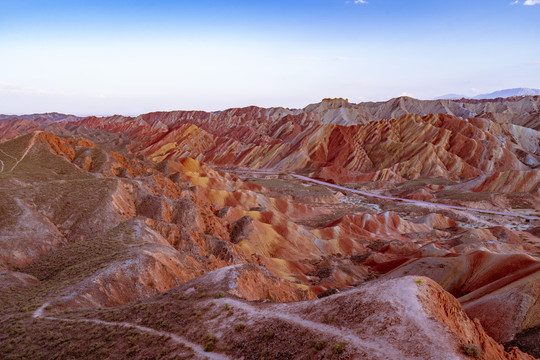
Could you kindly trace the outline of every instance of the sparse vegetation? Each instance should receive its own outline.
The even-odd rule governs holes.
[[[269,341],[273,339],[274,339],[275,335],[276,334],[272,331],[270,331],[266,332],[263,336],[263,341]]]
[[[222,291],[218,291],[215,295],[215,297],[216,299],[221,298],[225,296],[225,293]]]
[[[462,346],[462,349],[463,353],[474,358],[481,359],[483,358],[483,351],[481,347],[475,344],[467,344]]]
[[[335,321],[335,317],[334,316],[329,314],[325,314],[323,321],[323,323],[328,324],[330,324],[334,322]]]
[[[74,323],[37,319],[30,320],[27,315],[21,315],[11,321],[3,322],[0,337],[0,358],[8,360],[23,359],[47,359],[58,358],[61,351],[67,357],[75,359],[93,358],[100,359],[135,357],[139,357],[144,350],[145,358],[159,358],[161,352],[169,353],[178,348],[178,344],[172,342],[169,338],[140,332],[133,329],[118,327],[111,327],[93,323],[81,322]]]
[[[323,350],[326,346],[326,341],[316,340],[314,340],[313,343],[313,347],[316,351],[320,351]]]
[[[244,330],[245,326],[245,325],[246,324],[240,323],[235,326],[235,330],[236,332],[240,332],[240,331]]]
[[[311,276],[316,276],[322,279],[330,277],[332,273],[333,269],[331,266],[324,266],[309,274]]]
[[[204,351],[209,352],[213,351],[215,347],[215,345],[218,340],[216,336],[212,334],[209,333],[205,335],[205,342]]]
[[[341,342],[336,344],[332,347],[332,352],[335,354],[340,354],[344,352],[346,347],[346,343],[345,342]]]
[[[466,191],[446,190],[442,190],[435,193],[436,198],[438,199],[456,200],[460,201],[469,202],[492,201],[492,194],[487,192],[476,192]]]

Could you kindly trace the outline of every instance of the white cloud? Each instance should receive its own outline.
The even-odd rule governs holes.
[[[355,4],[366,4],[369,3],[365,0],[355,0],[354,3]],[[539,0],[534,0],[537,1]]]
[[[516,0],[512,2],[511,1],[510,5],[514,5],[519,4],[519,0]]]
[[[532,5],[536,5],[540,4],[540,0],[526,0],[523,4],[523,5],[532,6]]]

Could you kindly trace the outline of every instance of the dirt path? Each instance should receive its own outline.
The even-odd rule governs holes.
[[[190,348],[197,357],[201,359],[226,360],[231,359],[225,355],[211,352],[205,352],[201,346],[175,334],[158,330],[126,322],[109,322],[96,319],[70,319],[47,316],[43,314],[45,309],[50,303],[44,303],[41,307],[34,311],[33,318],[38,318],[56,321],[73,322],[78,323],[82,322],[100,324],[106,326],[112,326],[136,329],[141,332],[157,336],[164,336],[169,338],[176,343],[187,348]]]
[[[25,151],[22,155],[20,159],[16,160],[16,162],[10,170],[9,172],[12,172],[18,165],[26,156],[35,143],[35,141],[36,137],[39,132],[35,132],[32,137]]]
[[[0,153],[2,153],[2,154],[15,160],[16,162],[17,160],[18,159],[13,156],[9,154],[8,154],[2,150],[0,148]],[[4,162],[0,160],[2,163],[2,168],[0,172],[3,172],[4,168]]]
[[[477,212],[489,214],[500,215],[514,217],[518,217],[530,220],[540,220],[540,217],[508,212],[464,207],[460,206],[443,204],[424,201],[400,198],[375,194],[349,188],[314,179],[304,176],[291,173],[288,174],[298,179],[337,189],[361,195],[368,197],[372,197],[382,199],[398,201],[428,207],[432,207],[444,209],[448,209]],[[246,170],[233,171],[239,173],[269,175],[278,175],[278,172],[254,170],[252,171]]]
[[[344,329],[304,319],[297,315],[283,312],[284,304],[280,304],[275,306],[270,306],[265,309],[257,307],[256,308],[246,303],[228,298],[230,299],[221,299],[214,302],[226,304],[226,303],[235,307],[248,313],[250,317],[255,317],[271,319],[277,319],[303,327],[327,336],[331,336],[345,342],[350,346],[356,348],[361,353],[365,352],[372,355],[376,355],[381,359],[397,359],[401,353],[389,344],[385,342],[384,347],[379,343],[365,339],[355,335],[351,329]]]
[[[425,201],[406,199],[374,194],[352,189],[345,187],[310,178],[302,175],[290,174],[292,176],[301,180],[307,181],[330,187],[337,189],[342,190],[369,197],[398,201],[424,206],[429,206],[437,208],[448,209],[471,211],[483,213],[516,217],[532,220],[540,220],[540,217],[535,216],[531,216],[515,213],[481,209],[435,203]]]
[[[35,141],[36,137],[39,132],[35,132],[32,137],[27,147],[22,155],[19,159],[7,153],[0,149],[0,152],[6,156],[7,156],[15,160],[15,164],[12,167],[8,172],[12,172],[18,165],[26,156],[35,143]],[[0,160],[2,167],[0,170],[0,172],[3,172],[4,168],[4,162]]]

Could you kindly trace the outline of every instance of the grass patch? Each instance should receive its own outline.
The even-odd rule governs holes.
[[[346,345],[346,343],[345,342],[341,342],[336,344],[332,347],[332,352],[335,354],[341,354],[345,351]]]
[[[314,340],[312,345],[313,347],[316,351],[320,351],[324,349],[325,348],[327,344],[326,341],[316,340]]]
[[[204,351],[209,352],[213,351],[215,347],[215,345],[218,340],[216,336],[209,333],[205,335],[205,342]]]
[[[128,236],[124,236],[127,229],[127,224],[123,223],[118,226],[107,233],[103,235],[68,245],[44,256],[21,270],[37,277],[39,280],[44,281],[54,279],[59,282],[73,283],[81,281],[94,273],[98,269],[102,268],[108,264],[126,257],[131,251],[135,247],[143,245],[135,242]]]

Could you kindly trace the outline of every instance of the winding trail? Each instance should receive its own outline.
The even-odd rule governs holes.
[[[530,220],[540,220],[540,217],[508,212],[504,212],[498,211],[464,207],[460,206],[443,204],[424,201],[400,198],[388,196],[374,194],[345,187],[314,179],[305,176],[294,174],[289,174],[292,176],[301,180],[311,182],[329,187],[354,193],[369,197],[390,200],[399,201],[418,205],[436,207],[436,208],[460,210],[477,212],[489,214],[508,216],[515,217],[519,217]]]
[[[465,207],[461,206],[443,204],[431,202],[380,195],[353,189],[304,176],[291,173],[287,174],[298,179],[337,189],[365,196],[388,200],[400,201],[406,203],[416,204],[416,205],[433,207],[445,209],[449,209],[478,212],[488,214],[500,215],[514,217],[518,217],[530,220],[540,220],[540,216],[533,216],[510,212],[503,212],[499,211]],[[268,175],[278,175],[279,172],[255,170],[236,170],[235,173],[257,174]],[[227,172],[225,169],[221,171]]]
[[[3,172],[4,167],[4,163],[1,159],[0,161],[1,167],[0,169],[0,173]]]
[[[125,322],[109,322],[96,319],[71,319],[46,316],[43,314],[45,309],[50,303],[45,303],[31,314],[33,318],[38,318],[56,321],[60,321],[78,323],[84,322],[98,324],[106,326],[114,326],[135,329],[141,332],[157,336],[164,336],[169,338],[174,342],[180,345],[191,349],[195,355],[203,359],[222,360],[230,360],[230,358],[223,354],[209,352],[205,352],[201,346],[173,333],[161,331],[146,327]]]
[[[270,306],[266,309],[251,306],[250,304],[229,298],[225,299],[213,300],[217,303],[227,303],[234,306],[238,309],[246,312],[252,317],[275,319],[282,320],[311,330],[321,334],[333,336],[346,342],[351,346],[357,349],[360,353],[367,352],[372,355],[376,354],[382,358],[393,359],[399,358],[400,351],[398,351],[388,343],[384,343],[384,346],[379,343],[362,338],[354,334],[352,329],[347,328],[343,329],[325,324],[304,319],[297,315],[289,313],[281,312],[287,304],[282,304]],[[396,357],[391,355],[396,353]]]
[[[21,157],[18,159],[15,157],[7,153],[0,149],[0,152],[6,156],[7,156],[15,160],[15,164],[12,167],[8,172],[12,172],[27,155],[28,153],[35,143],[35,141],[36,137],[39,132],[35,132],[32,136],[32,137],[29,143]],[[4,168],[4,162],[0,160],[2,164],[2,168],[1,168],[0,172],[3,172]]]
[[[1,153],[6,156],[15,160],[16,163],[18,159],[13,156],[9,154],[8,154],[1,149],[0,148],[0,153]],[[0,172],[3,172],[4,168],[4,162],[0,160],[2,163],[2,168]]]
[[[9,172],[12,172],[18,165],[26,156],[35,143],[35,140],[39,132],[35,132],[32,137],[25,151],[22,155],[20,159],[16,160],[16,162],[13,166]]]

